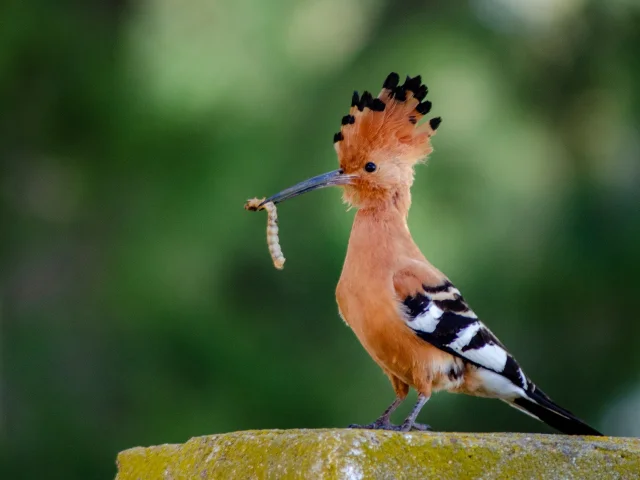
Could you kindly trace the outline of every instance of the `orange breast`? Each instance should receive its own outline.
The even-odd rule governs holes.
[[[432,388],[437,390],[455,388],[460,384],[460,379],[451,380],[450,375],[452,368],[461,369],[460,360],[434,347],[417,336],[404,321],[402,307],[403,296],[421,288],[421,281],[410,275],[401,275],[405,270],[417,262],[422,264],[426,261],[411,238],[403,215],[392,208],[373,212],[361,209],[357,212],[352,230],[346,259],[336,293],[341,314],[372,358],[377,362],[390,377],[394,377],[415,388],[425,395],[430,395]],[[435,268],[430,276],[441,275]],[[399,277],[402,288],[396,283]],[[398,202],[397,206],[409,203]]]
[[[381,368],[427,396],[432,390],[449,389],[457,386],[458,380],[452,384],[449,373],[458,361],[453,356],[434,347],[422,340],[404,323],[399,310],[399,304],[389,284],[386,290],[380,289],[382,285],[374,286],[379,282],[370,282],[366,287],[350,288],[353,284],[347,278],[339,282],[337,293],[337,300],[343,318],[352,329],[366,350]]]

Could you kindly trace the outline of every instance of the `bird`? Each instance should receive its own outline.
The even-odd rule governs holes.
[[[339,169],[303,181],[264,200],[276,204],[314,190],[332,186],[343,188],[343,201],[356,210],[343,268],[336,290],[339,314],[354,333],[364,348],[388,377],[395,392],[395,399],[375,422],[350,427],[399,431],[430,430],[429,426],[415,420],[434,392],[444,391],[500,400],[565,434],[601,436],[602,434],[553,401],[526,375],[514,357],[472,310],[460,292],[448,278],[428,261],[414,241],[407,224],[415,166],[425,161],[432,150],[432,139],[442,121],[441,117],[426,118],[433,105],[426,97],[429,89],[422,82],[421,76],[409,77],[401,84],[399,75],[393,71],[387,76],[378,97],[367,91],[353,93],[350,108],[333,140],[339,163]],[[407,397],[410,387],[418,391],[417,403],[403,422],[397,425],[391,422],[390,416]]]

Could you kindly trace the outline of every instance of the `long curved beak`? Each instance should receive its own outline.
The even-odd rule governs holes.
[[[310,178],[265,199],[260,205],[270,202],[276,204],[314,190],[332,186],[349,185],[354,177],[345,173],[340,169]]]

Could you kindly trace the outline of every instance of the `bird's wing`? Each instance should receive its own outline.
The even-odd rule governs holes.
[[[414,283],[420,276],[412,275],[411,281],[407,282],[407,275],[404,271],[394,279],[397,296],[402,303],[405,314],[404,319],[407,325],[422,339],[441,350],[445,351],[472,364],[495,373],[509,380],[513,387],[526,391],[530,383],[523,371],[496,336],[484,325],[467,305],[459,291],[445,278],[438,284]]]
[[[487,392],[528,414],[567,434],[586,435],[603,435],[568,411],[556,404],[526,376],[514,358],[490,330],[482,323],[468,306],[458,290],[439,272],[429,269],[412,268],[395,274],[394,282],[397,298],[402,302],[405,322],[419,337],[434,346],[478,367],[477,374]]]

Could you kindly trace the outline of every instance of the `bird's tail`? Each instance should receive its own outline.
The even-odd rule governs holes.
[[[531,387],[526,393],[526,397],[520,397],[508,402],[511,406],[528,414],[565,434],[572,435],[581,435],[602,436],[604,435],[579,419],[570,412],[557,405],[542,391],[531,385]]]

